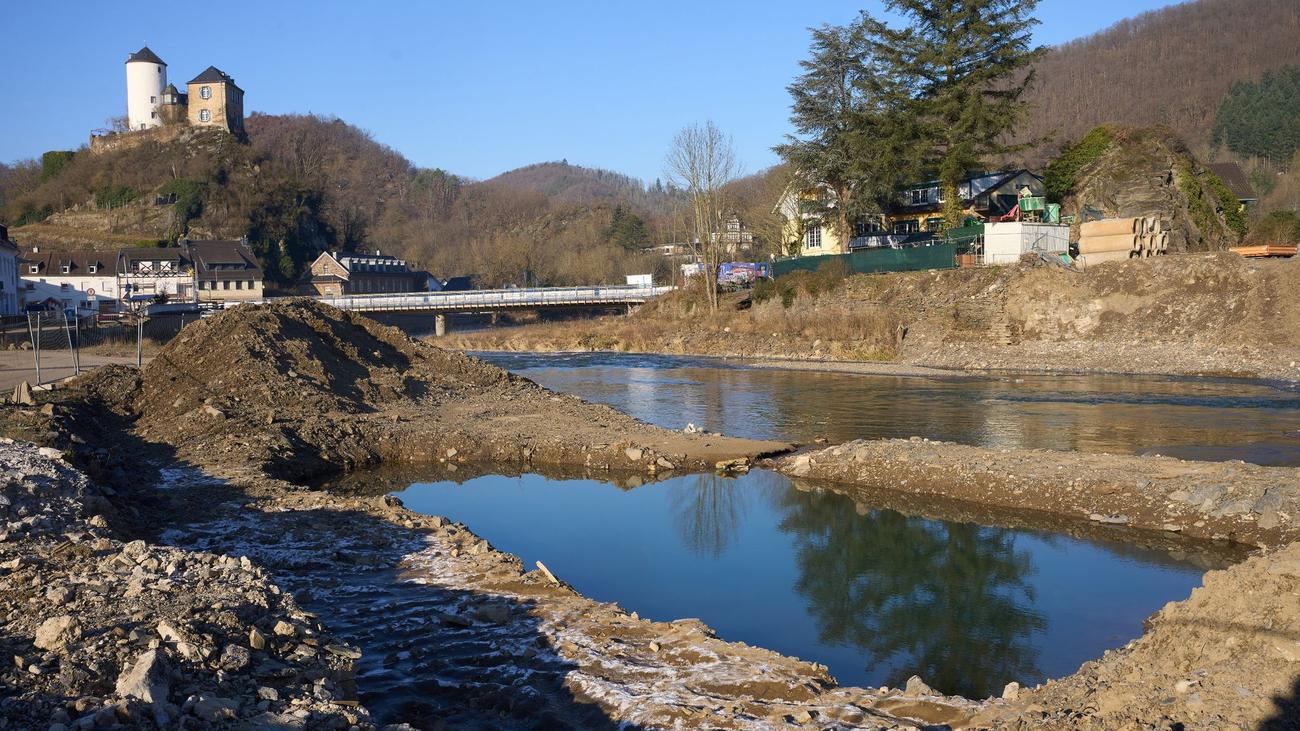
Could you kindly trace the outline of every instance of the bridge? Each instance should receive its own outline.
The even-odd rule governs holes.
[[[426,311],[435,314],[435,333],[440,336],[446,333],[446,314],[488,314],[502,311],[575,307],[632,306],[640,304],[674,289],[670,286],[634,285],[601,285],[596,286],[528,288],[442,292],[417,292],[378,294],[359,294],[340,296],[317,296],[316,300],[340,309],[358,312],[415,312]],[[225,302],[222,307],[236,307],[239,302]]]

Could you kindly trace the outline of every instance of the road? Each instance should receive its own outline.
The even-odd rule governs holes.
[[[32,351],[15,350],[11,351],[0,351],[0,391],[11,391],[24,380],[36,385],[36,372]],[[75,375],[70,351],[55,351],[47,350],[42,352],[41,381],[47,383],[63,379]],[[88,370],[101,365],[112,364],[135,364],[135,356],[113,356],[95,355],[82,352],[81,357],[81,369],[83,373]]]

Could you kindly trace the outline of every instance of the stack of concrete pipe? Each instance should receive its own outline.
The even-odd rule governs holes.
[[[1116,260],[1150,257],[1167,253],[1169,241],[1169,222],[1153,217],[1132,217],[1093,221],[1082,224],[1080,232],[1078,264],[1085,267]]]

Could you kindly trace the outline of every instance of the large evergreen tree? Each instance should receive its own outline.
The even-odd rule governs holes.
[[[1017,149],[1004,141],[1025,112],[1024,92],[1035,78],[1031,66],[1045,51],[1032,45],[1031,30],[1038,22],[1032,15],[1038,0],[889,0],[886,7],[903,18],[905,25],[893,28],[880,21],[866,19],[865,32],[892,69],[892,75],[908,85],[915,117],[922,125],[921,145],[928,166],[940,181],[944,199],[944,216],[949,227],[959,225],[962,214],[958,191],[959,182],[970,172],[979,170],[988,158]]]
[[[802,203],[834,228],[845,243],[851,237],[855,218],[877,210],[900,182],[905,166],[902,125],[904,118],[897,113],[904,88],[883,70],[879,53],[864,31],[869,19],[865,16],[847,27],[826,25],[812,30],[810,58],[801,62],[804,72],[787,88],[792,98],[791,121],[798,133],[774,148],[793,169],[797,181],[810,188],[825,186],[832,194]]]

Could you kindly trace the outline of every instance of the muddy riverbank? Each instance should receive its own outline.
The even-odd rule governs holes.
[[[1123,675],[1074,675],[1035,694],[1010,686],[1002,700],[974,701],[938,696],[918,678],[903,689],[843,688],[821,666],[719,639],[697,621],[653,622],[574,594],[558,577],[497,551],[464,526],[408,511],[390,497],[310,491],[300,481],[387,460],[427,461],[449,471],[482,460],[520,469],[557,464],[647,479],[677,470],[737,469],[791,445],[656,429],[604,407],[561,396],[461,355],[414,343],[397,332],[314,305],[295,303],[234,310],[189,328],[141,373],[110,367],[50,396],[57,402],[5,411],[7,433],[58,448],[100,491],[81,510],[97,557],[138,579],[142,594],[86,599],[111,610],[40,632],[49,608],[32,600],[35,587],[54,586],[69,568],[43,558],[64,541],[79,545],[57,521],[34,543],[11,526],[40,524],[44,494],[14,477],[5,489],[7,634],[15,655],[39,657],[36,671],[3,675],[11,695],[40,702],[0,705],[12,728],[106,712],[145,728],[185,715],[195,728],[272,713],[288,728],[367,727],[400,720],[419,728],[533,727],[540,721],[580,727],[768,727],[911,728],[940,722],[960,726],[1033,723],[1085,713],[1098,689],[1117,676],[1139,697],[1162,696],[1169,672],[1152,667],[1168,658],[1172,669],[1199,662],[1157,629],[1120,653],[1132,661]],[[1207,589],[1162,614],[1216,624],[1216,646],[1260,650],[1271,636],[1255,625],[1222,621],[1244,600],[1232,590],[1249,589],[1279,636],[1296,631],[1297,601],[1289,549],[1229,569]],[[1265,654],[1213,672],[1214,683],[1253,700],[1228,709],[1218,691],[1164,705],[1159,712],[1208,728],[1211,717],[1264,719],[1269,695],[1286,695],[1287,664]],[[1212,529],[1278,542],[1291,535],[1294,495],[1284,494],[1273,529],[1228,513]],[[57,637],[76,635],[101,652],[92,663],[60,652]],[[135,675],[169,682],[144,689],[128,684],[140,662],[134,650],[162,650]],[[45,470],[59,484],[82,484],[78,475],[50,463],[10,471]],[[336,600],[347,595],[377,597],[372,609],[342,613]],[[281,674],[274,701],[257,685],[263,664]],[[388,611],[414,607],[416,619],[394,627],[383,620]],[[150,597],[174,597],[178,587],[197,587],[176,605]],[[178,611],[196,618],[184,627],[162,625]],[[1108,704],[1094,713],[1099,723],[1116,718]],[[396,693],[399,681],[424,699]],[[991,486],[976,499],[997,503]],[[8,445],[30,460],[34,448]]]

